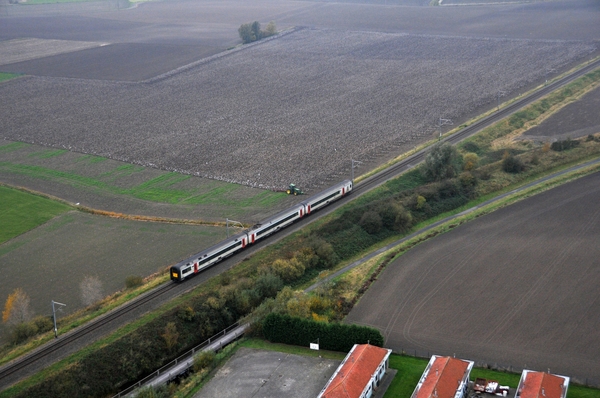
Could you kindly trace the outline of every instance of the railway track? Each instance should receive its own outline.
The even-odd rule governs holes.
[[[124,305],[64,335],[32,352],[5,366],[0,369],[0,385],[4,385],[3,381],[19,371],[69,345],[76,341],[85,337],[109,323],[129,313],[162,296],[177,287],[177,285],[171,284],[164,284],[155,289]]]
[[[600,66],[600,59],[599,59],[570,74],[565,76],[522,98],[466,127],[452,135],[443,139],[442,142],[447,142],[455,144],[483,129],[495,123],[563,86],[592,71]],[[378,173],[358,184],[354,188],[354,193],[361,194],[368,191],[414,166],[424,160],[428,149],[424,149]]]
[[[320,217],[329,213],[356,197],[380,185],[423,161],[428,151],[423,150],[368,178],[354,187],[353,194],[345,197],[323,209],[316,216],[305,218],[262,242],[250,249],[237,254],[205,271],[196,277],[182,284],[167,283],[155,289],[93,321],[74,330],[22,357],[0,368],[0,388],[4,388],[13,383],[38,371],[52,361],[65,357],[98,337],[93,333],[107,333],[116,329],[126,323],[137,311],[144,312],[157,307],[162,303],[193,288],[213,276],[231,267],[252,253],[294,232]],[[497,111],[450,136],[441,140],[454,144],[472,135],[478,131],[506,117],[557,89],[569,83],[600,66],[600,58],[573,73],[553,82]]]

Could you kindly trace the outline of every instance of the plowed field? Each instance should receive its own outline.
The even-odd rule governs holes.
[[[419,245],[388,266],[347,317],[348,322],[375,326],[385,334],[387,347],[424,355],[434,353],[474,359],[480,362],[519,369],[523,367],[572,376],[579,381],[600,384],[600,338],[597,332],[600,327],[600,293],[598,286],[600,282],[599,242],[600,232],[600,173],[596,173],[494,212]]]
[[[0,109],[0,128],[5,139],[28,142],[102,156],[122,161],[257,187],[282,189],[292,181],[306,189],[315,189],[350,176],[350,159],[362,160],[367,168],[389,159],[434,135],[440,116],[458,122],[494,102],[499,88],[510,96],[544,76],[545,67],[560,69],[596,51],[595,45],[577,42],[492,39],[303,29],[276,39],[227,54],[172,76],[144,84],[34,77],[10,81],[0,85],[0,95],[12,100]]]

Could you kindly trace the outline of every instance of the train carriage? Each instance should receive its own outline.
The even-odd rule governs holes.
[[[198,273],[216,263],[240,250],[244,249],[248,243],[248,236],[246,232],[235,235],[177,264],[170,269],[171,280],[179,282],[193,275]]]
[[[333,201],[339,199],[351,191],[353,187],[353,183],[349,180],[346,180],[328,189],[317,194],[300,203],[304,205],[307,215],[321,208],[326,206]]]
[[[287,226],[305,215],[305,208],[301,203],[291,208],[281,212],[271,217],[252,227],[248,234],[249,243],[251,244]]]

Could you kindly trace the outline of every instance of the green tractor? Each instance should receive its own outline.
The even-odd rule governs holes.
[[[287,192],[288,195],[294,194],[292,195],[301,195],[305,193],[294,185],[296,184],[290,184],[286,192]]]

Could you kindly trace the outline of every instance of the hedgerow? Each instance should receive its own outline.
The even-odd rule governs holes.
[[[363,326],[321,322],[273,313],[270,313],[263,321],[262,329],[265,337],[271,342],[302,346],[308,346],[318,340],[321,349],[336,351],[347,352],[352,348],[354,344],[364,344],[368,343],[379,347],[383,346],[384,340],[382,334],[376,329]]]

